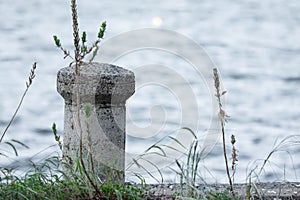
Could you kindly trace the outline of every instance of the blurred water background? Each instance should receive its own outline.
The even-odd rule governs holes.
[[[138,0],[124,1],[105,0],[101,1],[84,0],[78,2],[81,30],[87,31],[90,42],[94,38],[102,21],[106,20],[108,25],[105,38],[107,39],[127,31],[142,28],[161,28],[178,32],[193,40],[203,47],[220,71],[223,86],[228,92],[225,105],[230,118],[226,131],[236,135],[239,152],[239,161],[236,182],[245,181],[250,161],[265,158],[272,149],[275,141],[290,135],[299,134],[300,129],[300,3],[296,0],[285,1],[281,0],[260,0],[241,1],[237,0],[199,1],[183,0],[169,1]],[[15,109],[24,90],[30,67],[34,61],[38,62],[37,76],[16,118],[5,139],[17,139],[30,146],[30,150],[22,149],[21,158],[30,158],[55,143],[51,130],[52,123],[56,122],[60,135],[63,131],[63,100],[56,91],[56,74],[59,69],[68,65],[68,60],[63,60],[61,52],[53,45],[52,35],[57,34],[66,48],[72,49],[72,33],[69,1],[53,0],[6,1],[0,0],[0,68],[0,129],[4,129]],[[173,95],[156,85],[139,89],[128,103],[128,127],[127,152],[141,152],[163,137],[170,134],[181,127],[181,106]],[[117,60],[115,64],[134,70],[135,66],[154,63],[176,68],[181,75],[192,83],[199,109],[185,105],[186,113],[197,113],[199,120],[194,124],[187,124],[201,136],[209,127],[211,116],[211,102],[201,77],[184,65],[180,58],[168,55],[163,52],[159,53],[145,50]],[[289,150],[291,154],[280,153],[275,156],[261,180],[284,180],[297,181],[300,174],[300,146]],[[202,163],[210,172],[203,170],[203,176],[214,182],[226,182],[220,143],[213,150]],[[133,133],[139,126],[138,130],[147,132],[146,137],[134,137]],[[159,113],[162,106],[164,115],[155,114],[157,108]],[[191,123],[194,116],[190,115]],[[174,180],[169,173],[169,179]]]

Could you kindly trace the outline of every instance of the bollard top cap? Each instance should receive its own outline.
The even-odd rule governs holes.
[[[66,102],[75,102],[71,100],[73,99],[77,91],[75,86],[78,85],[79,93],[81,100],[86,101],[95,101],[99,103],[123,103],[134,93],[135,89],[135,79],[134,74],[132,71],[119,67],[115,65],[103,63],[91,63],[80,66],[80,74],[79,76],[75,74],[75,66],[67,67],[63,68],[58,71],[57,78],[57,91],[62,95]]]

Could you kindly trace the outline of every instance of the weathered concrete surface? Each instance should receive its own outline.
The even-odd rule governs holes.
[[[104,179],[106,178],[105,174],[109,174],[114,179],[120,179],[121,183],[124,180],[125,150],[125,132],[126,112],[125,101],[135,92],[135,78],[133,72],[124,69],[120,67],[108,64],[92,63],[80,67],[80,76],[75,76],[75,66],[60,69],[57,75],[57,91],[61,94],[65,101],[64,132],[64,137],[63,156],[66,161],[73,165],[80,156],[79,144],[80,140],[80,131],[82,130],[83,151],[82,151],[85,162],[89,169],[95,171]],[[79,114],[80,124],[79,123],[77,111],[77,103],[79,99],[80,115]],[[90,109],[90,112],[86,111]]]

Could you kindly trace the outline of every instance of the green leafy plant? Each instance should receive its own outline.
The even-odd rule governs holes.
[[[71,3],[72,18],[73,26],[72,24],[73,29],[74,45],[75,49],[74,51],[74,55],[71,55],[70,51],[64,48],[59,38],[55,35],[53,37],[55,44],[64,54],[64,58],[69,58],[73,61],[70,62],[70,66],[75,63],[76,69],[76,74],[79,75],[79,66],[86,63],[91,63],[94,59],[97,54],[99,48],[99,44],[103,38],[106,30],[106,22],[104,21],[101,25],[98,32],[97,37],[97,39],[93,42],[91,46],[87,46],[87,35],[85,31],[82,32],[81,37],[80,39],[80,36],[78,22],[77,7],[76,0],[72,0]],[[85,57],[90,54],[92,54],[91,58],[87,61],[84,61]]]
[[[61,151],[62,149],[62,143],[60,139],[60,137],[57,133],[56,125],[54,122],[52,125],[52,130],[54,137],[55,141],[57,142],[60,149]]]
[[[73,31],[73,42],[75,50],[73,57],[70,52],[63,47],[59,38],[55,34],[53,37],[55,44],[59,49],[63,51],[65,58],[69,57],[73,61],[71,61],[69,66],[75,65],[75,81],[76,101],[77,105],[76,114],[77,112],[76,120],[78,125],[79,141],[79,156],[80,156],[77,167],[81,166],[80,167],[84,173],[83,173],[89,181],[92,186],[97,194],[100,194],[97,181],[93,180],[93,179],[89,170],[90,167],[92,168],[92,171],[94,171],[94,163],[92,159],[92,155],[88,154],[90,166],[86,166],[83,156],[83,131],[81,122],[80,111],[80,102],[81,102],[79,94],[79,89],[78,82],[80,75],[80,67],[87,63],[91,63],[95,57],[98,51],[98,46],[102,38],[103,39],[106,28],[106,22],[103,22],[98,32],[96,41],[89,47],[87,45],[87,36],[86,32],[82,32],[81,37],[80,36],[79,24],[78,22],[77,5],[76,0],[71,0],[72,25]],[[88,129],[87,130],[88,132],[89,144],[91,143],[89,135],[89,126],[88,119],[90,115],[90,109],[86,108],[86,115],[87,121],[86,121]],[[88,62],[84,60],[86,56],[92,52],[92,55]]]

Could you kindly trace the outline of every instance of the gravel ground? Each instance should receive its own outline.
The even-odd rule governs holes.
[[[300,183],[296,182],[276,182],[272,183],[257,183],[251,185],[251,199],[289,200],[300,200]],[[149,199],[169,199],[188,200],[192,198],[181,197],[184,196],[181,192],[182,191],[179,184],[165,184],[163,185],[148,185],[146,186],[150,191]],[[197,186],[197,190],[198,194],[205,196],[211,193],[220,193],[224,192],[229,191],[229,184],[211,184],[209,185],[201,185]],[[247,184],[234,184],[234,190],[235,194],[243,199],[247,199],[246,195],[247,193]],[[181,194],[182,196],[178,195]]]

